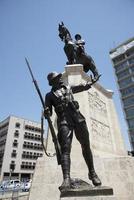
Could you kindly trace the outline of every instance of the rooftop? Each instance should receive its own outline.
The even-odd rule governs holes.
[[[124,45],[126,45],[131,42],[134,41],[134,37],[133,37],[129,39],[119,45],[115,48],[111,49],[109,53],[111,54],[116,51],[116,50]]]

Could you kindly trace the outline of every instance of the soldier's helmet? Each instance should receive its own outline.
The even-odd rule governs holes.
[[[59,80],[62,76],[62,73],[52,72],[48,74],[47,78],[50,86],[52,86],[55,82],[55,80]]]
[[[76,40],[80,40],[82,38],[80,34],[76,34],[75,37]]]

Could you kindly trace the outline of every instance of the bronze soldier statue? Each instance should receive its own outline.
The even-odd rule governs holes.
[[[85,118],[81,113],[79,110],[79,106],[78,102],[74,100],[73,94],[87,90],[91,87],[92,83],[88,83],[84,85],[72,86],[66,85],[62,80],[62,73],[53,72],[49,73],[47,77],[49,84],[52,88],[50,92],[46,94],[45,101],[45,109],[44,114],[46,118],[52,115],[52,108],[53,106],[57,115],[57,119],[58,135],[57,135],[61,150],[61,165],[63,176],[63,182],[60,188],[61,190],[64,189],[70,189],[71,187],[70,168],[70,158],[71,146],[73,135],[73,130],[77,139],[81,145],[82,151],[83,156],[87,165],[89,173],[88,174],[89,179],[90,179],[95,186],[97,186],[101,185],[101,182],[95,171],[93,160],[92,152],[90,147],[89,134],[85,119]]]

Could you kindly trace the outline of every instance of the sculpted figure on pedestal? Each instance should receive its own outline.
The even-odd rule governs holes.
[[[100,76],[97,69],[95,64],[91,56],[86,53],[84,48],[85,42],[82,38],[80,34],[76,34],[75,36],[75,40],[74,42],[69,31],[64,25],[63,21],[60,25],[59,23],[59,36],[64,43],[65,43],[64,49],[65,55],[66,53],[67,59],[68,59],[67,64],[82,64],[83,66],[83,70],[87,73],[90,69],[93,74],[94,78],[94,79],[98,79]]]
[[[73,135],[73,130],[74,132],[76,137],[80,144],[82,149],[82,153],[88,168],[89,173],[88,176],[89,178],[95,186],[101,185],[101,182],[95,171],[94,166],[92,152],[90,147],[89,134],[85,119],[85,118],[81,113],[79,110],[79,106],[78,102],[74,100],[73,94],[76,93],[84,91],[89,89],[94,82],[83,85],[73,86],[65,85],[63,81],[62,80],[62,73],[53,72],[48,74],[47,78],[48,78],[49,85],[53,87],[52,88],[50,92],[46,94],[45,101],[45,109],[44,114],[46,118],[52,115],[52,108],[54,107],[56,114],[57,114],[58,140],[60,146],[61,154],[61,165],[63,176],[63,182],[61,186],[60,185],[60,190],[66,190],[71,188],[70,166],[71,163],[70,158],[71,146]]]

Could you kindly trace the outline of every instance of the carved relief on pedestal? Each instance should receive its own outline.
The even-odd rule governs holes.
[[[107,125],[101,122],[96,120],[96,119],[91,118],[91,128],[93,140],[99,142],[107,144],[112,144],[112,140],[110,131],[110,127]]]
[[[95,91],[91,92],[93,93],[88,92],[88,97],[90,113],[91,127],[92,136],[94,143],[99,142],[101,144],[105,144],[107,146],[111,146],[112,142],[111,134],[108,120],[108,116],[106,104],[101,98],[99,95],[99,93]]]
[[[96,112],[100,112],[98,113],[101,114],[106,117],[107,115],[106,103],[100,99],[99,94],[96,92],[93,93],[93,94],[89,92],[88,93],[88,97],[89,105],[90,109],[93,109],[95,113]]]

